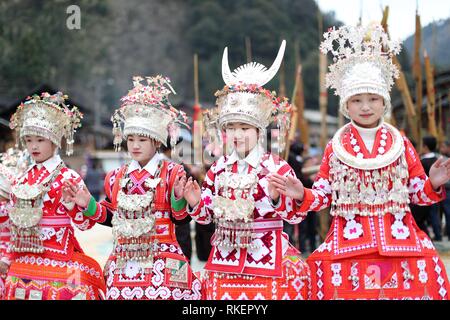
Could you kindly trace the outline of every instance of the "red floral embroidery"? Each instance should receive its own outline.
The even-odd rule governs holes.
[[[207,206],[211,205],[212,201],[210,197],[208,196],[207,195],[204,199],[204,204]]]

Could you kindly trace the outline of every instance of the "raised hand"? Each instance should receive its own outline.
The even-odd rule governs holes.
[[[300,180],[291,176],[285,177],[278,174],[272,174],[268,176],[269,186],[269,192],[272,199],[276,200],[279,198],[272,198],[278,193],[297,200],[302,201],[304,196],[304,186]]]
[[[193,208],[197,206],[201,199],[201,189],[197,182],[190,177],[187,181],[184,187],[184,197],[188,203],[191,208]]]
[[[7,274],[9,269],[9,265],[6,263],[2,261],[0,261],[0,276],[4,278],[5,278]]]
[[[174,194],[176,199],[182,199],[180,198],[184,197],[184,188],[187,182],[187,179],[186,174],[184,171],[182,175],[177,175],[176,179],[175,177],[174,188]]]
[[[277,202],[279,198],[280,194],[280,192],[278,190],[278,186],[281,186],[279,185],[284,184],[283,177],[277,174],[273,174],[275,175],[269,175],[268,178],[268,189],[269,195],[273,201]]]
[[[437,190],[440,186],[444,184],[448,181],[450,180],[450,158],[446,160],[445,161],[443,157],[441,157],[431,166],[429,174],[429,178],[434,190]]]
[[[103,275],[106,281],[107,277],[108,279],[109,268],[110,270],[111,261],[109,260],[108,259],[103,269]]]
[[[73,202],[80,207],[87,208],[91,197],[90,193],[85,185],[81,186],[71,180],[66,180],[63,185],[62,192],[62,197],[64,202]]]

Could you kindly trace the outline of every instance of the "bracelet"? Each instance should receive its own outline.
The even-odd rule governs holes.
[[[187,201],[183,198],[182,198],[178,200],[175,198],[174,189],[172,189],[171,196],[171,205],[173,210],[177,212],[182,210],[186,207]]]
[[[92,196],[91,196],[87,210],[86,209],[83,213],[83,215],[87,217],[91,217],[94,216],[97,210],[97,203],[94,197]]]

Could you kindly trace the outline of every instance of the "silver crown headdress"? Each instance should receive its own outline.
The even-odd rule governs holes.
[[[283,40],[275,60],[268,70],[264,65],[254,62],[248,63],[239,67],[231,72],[228,61],[228,51],[227,46],[224,50],[222,62],[222,76],[226,86],[221,90],[216,92],[215,96],[217,97],[216,104],[218,111],[214,112],[209,111],[207,117],[205,117],[205,125],[208,131],[220,131],[228,122],[243,122],[259,128],[263,134],[271,121],[276,120],[281,131],[287,130],[289,126],[289,118],[287,115],[290,111],[290,105],[285,98],[277,98],[274,91],[272,92],[262,87],[274,77],[279,69],[284,55],[286,45],[286,41]],[[216,129],[210,129],[216,125]]]
[[[184,113],[174,108],[167,97],[171,93],[175,93],[168,78],[159,75],[154,77],[147,77],[143,78],[138,76],[133,78],[133,82],[134,88],[125,96],[121,99],[122,105],[119,109],[117,109],[111,119],[113,123],[114,144],[116,151],[120,151],[123,138],[133,134],[144,136],[154,139],[166,145],[168,136],[170,136],[170,146],[175,146],[179,136],[180,125],[186,125],[187,119]],[[146,79],[145,85],[141,82]],[[121,125],[123,122],[123,131]]]
[[[391,41],[381,25],[377,24],[371,24],[367,26],[343,26],[336,30],[335,27],[329,29],[324,35],[324,41],[320,44],[320,49],[323,54],[332,53],[334,62],[329,68],[329,72],[326,77],[326,86],[335,90],[335,94],[340,96],[340,110],[347,118],[346,103],[350,97],[357,94],[368,93],[378,94],[384,98],[386,108],[386,112],[391,109],[390,91],[394,83],[394,78],[398,78],[399,74],[398,68],[392,61],[392,57],[400,52],[401,48],[399,41]]]
[[[66,154],[70,156],[73,152],[74,136],[77,128],[81,127],[81,120],[83,116],[75,106],[71,108],[64,103],[69,97],[60,92],[53,95],[45,92],[40,95],[35,95],[28,97],[26,102],[19,105],[16,111],[12,116],[10,122],[10,128],[16,130],[16,148],[21,141],[23,145],[23,138],[27,135],[37,135],[48,139],[53,142],[60,149],[63,136],[66,140]]]

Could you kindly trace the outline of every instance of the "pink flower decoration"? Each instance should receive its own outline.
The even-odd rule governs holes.
[[[208,196],[207,195],[204,199],[205,206],[206,204],[207,206],[211,205],[212,201],[210,197]]]

